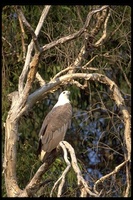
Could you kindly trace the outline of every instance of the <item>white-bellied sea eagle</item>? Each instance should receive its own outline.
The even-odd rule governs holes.
[[[57,102],[52,109],[46,116],[44,120],[41,128],[39,134],[39,140],[38,153],[40,156],[40,160],[44,162],[45,159],[50,152],[58,146],[59,142],[64,140],[65,135],[68,128],[70,128],[72,115],[72,107],[70,103],[69,97],[70,95],[70,91],[65,90],[60,94]]]

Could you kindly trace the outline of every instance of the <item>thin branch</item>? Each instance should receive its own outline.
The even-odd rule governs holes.
[[[61,181],[60,185],[59,185],[57,197],[61,197],[62,191],[65,181],[66,174],[67,174],[71,166],[71,165],[67,157],[67,151],[65,145],[64,146],[63,142],[62,140],[59,144],[63,150],[64,154],[64,159],[67,165],[66,169],[65,169],[60,177],[55,183],[51,191],[50,196],[51,198],[52,196],[53,191],[55,188],[59,183]]]
[[[101,8],[90,12],[89,13],[87,16],[87,18],[85,24],[80,30],[75,33],[68,36],[63,37],[58,40],[52,42],[43,46],[41,49],[41,53],[53,47],[63,43],[71,40],[80,36],[85,30],[89,25],[89,23],[91,19],[92,16],[96,13],[101,11],[102,10],[103,10],[109,6],[102,6]],[[32,41],[29,46],[28,47],[28,48],[25,64],[21,74],[19,78],[19,94],[22,94],[23,87],[24,81],[24,79],[27,73],[30,60],[32,51],[33,50],[33,46]],[[37,35],[35,30],[35,33],[32,32],[34,32],[33,30],[26,21],[24,17],[23,20],[28,28],[29,28],[32,34],[34,41],[36,45],[36,49],[37,48],[39,52],[40,50],[40,49],[37,44],[36,42],[37,40]],[[22,13],[20,11],[20,16],[23,17]],[[75,61],[77,65],[77,61],[79,62],[77,59],[76,61]],[[83,49],[81,50],[84,50],[84,46]]]
[[[36,193],[40,188],[42,186],[41,179],[42,175],[49,169],[51,164],[53,163],[57,156],[58,155],[60,154],[61,150],[61,148],[58,148],[57,150],[53,152],[47,161],[41,165],[33,177],[27,185],[25,189],[22,192],[19,197],[21,196],[21,197],[25,195],[27,193],[28,196],[34,196],[35,193],[36,195]]]
[[[99,56],[97,55],[95,55],[92,59],[87,62],[83,67],[82,65],[82,69],[86,69],[87,66],[90,65],[91,62],[97,57]],[[98,70],[98,68],[91,68],[91,70]],[[88,67],[87,69],[89,69]]]
[[[46,83],[38,72],[36,74],[36,78],[39,83],[41,87],[45,85]]]
[[[97,17],[96,23],[94,27],[91,31],[86,30],[85,35],[85,45],[84,58],[88,58],[88,56],[90,53],[91,52],[92,52],[95,46],[94,42],[94,38],[95,39],[97,34],[99,33],[104,22],[107,17],[108,7],[107,7],[101,11],[102,14],[99,13],[101,12],[97,12],[96,15],[96,19]]]
[[[64,154],[64,159],[67,165],[67,166],[62,175],[62,179],[58,189],[58,192],[57,197],[61,197],[62,191],[62,189],[65,183],[65,177],[69,170],[71,166],[71,164],[68,159],[67,156],[67,151],[65,146],[62,141],[58,144],[62,147]]]
[[[53,80],[54,80],[65,73],[66,72],[73,69],[73,68],[77,69],[81,69],[86,70],[87,69],[88,70],[97,71],[100,69],[93,67],[87,67],[97,56],[98,55],[95,56],[88,62],[83,66],[76,66],[76,67],[72,65],[71,65],[57,73],[52,79]]]
[[[119,165],[115,167],[115,168],[111,173],[107,174],[99,179],[99,180],[96,181],[94,185],[94,190],[96,194],[99,194],[97,190],[96,189],[97,185],[101,182],[102,182],[106,179],[112,175],[117,173],[121,168],[122,167],[129,161],[127,160],[125,161]]]
[[[100,30],[101,27],[103,23],[107,17],[108,8],[107,10],[107,8],[109,7],[106,7],[106,8],[102,10],[102,12],[101,16],[99,12],[96,14],[97,20],[95,27],[90,31],[90,34],[93,39],[96,35],[97,35]]]
[[[101,37],[94,45],[96,47],[101,46],[99,45],[103,45],[102,44],[105,39],[107,35],[107,23],[109,19],[110,15],[110,10],[109,12],[104,23],[103,35]]]
[[[86,83],[83,85],[77,81],[73,80],[72,83],[72,84],[77,86],[77,88],[80,88],[84,90],[87,86]]]
[[[73,70],[70,70],[69,73],[73,73],[75,72],[75,68],[78,66],[80,66],[83,59],[84,58],[88,57],[87,54],[88,56],[88,52],[92,51],[91,50],[93,39],[95,36],[100,30],[100,28],[104,20],[106,16],[107,10],[107,6],[106,8],[102,10],[102,14],[101,17],[99,12],[96,13],[98,19],[96,24],[94,28],[90,31],[90,32],[89,34],[86,26],[86,28],[84,32],[85,32],[85,46],[84,44],[80,51],[77,57],[74,62],[73,67],[74,65]],[[107,19],[106,22],[105,25],[107,25],[107,21],[109,21]],[[106,18],[106,19],[109,18],[108,17]],[[95,46],[94,44],[93,46]]]
[[[30,68],[27,78],[27,82],[26,80],[25,86],[23,92],[24,95],[23,96],[22,100],[23,102],[26,101],[30,90],[32,86],[32,84],[34,80],[37,70],[40,57],[40,53],[36,54],[35,54],[33,58],[31,63],[30,64]]]
[[[117,65],[120,69],[122,72],[126,82],[130,89],[131,89],[131,85],[130,81],[129,81],[127,76],[123,69],[123,65],[122,67],[121,64],[120,60],[118,60],[118,64]]]
[[[25,61],[26,49],[24,40],[25,38],[25,33],[23,25],[22,20],[19,14],[18,17],[21,30],[21,36],[22,46],[23,58]]]
[[[84,44],[80,51],[78,55],[73,64],[73,69],[68,72],[70,73],[74,73],[76,68],[77,67],[81,66],[81,61],[82,63],[83,56],[85,53],[85,46]]]
[[[11,48],[12,46],[13,45],[9,42],[8,41],[5,37],[2,36],[2,38]]]
[[[61,38],[57,40],[43,46],[42,48],[42,52],[43,52],[51,48],[53,48],[53,47],[58,45],[72,40],[80,36],[86,29],[89,25],[91,18],[94,14],[103,10],[106,8],[110,7],[108,6],[102,6],[101,8],[94,10],[90,12],[89,13],[87,16],[84,26],[78,31],[77,32]]]
[[[87,183],[83,177],[81,172],[78,166],[76,156],[74,150],[70,144],[68,142],[64,141],[63,142],[64,146],[65,145],[69,152],[70,153],[72,166],[74,170],[77,175],[77,183],[80,188],[81,193],[81,195],[83,191],[82,191],[83,189],[83,187],[86,192],[87,195],[87,193],[91,196],[99,197],[98,196],[98,195],[92,192],[88,186],[88,185]]]
[[[34,42],[36,53],[39,52],[40,52],[40,47],[38,42],[37,37],[34,31],[34,30],[26,19],[24,15],[19,6],[15,7],[17,8],[17,12],[20,18],[29,31],[31,35]]]
[[[131,186],[130,172],[130,166],[128,166],[132,163],[126,163],[126,171],[127,185],[126,190],[124,196],[125,197],[129,197]]]
[[[34,43],[32,39],[30,43],[28,46],[28,48],[25,62],[22,72],[19,78],[19,83],[18,88],[19,94],[22,94],[24,82],[24,80],[28,71],[29,66],[31,58],[31,56],[33,49]],[[35,33],[36,37],[38,37],[41,29],[43,25],[45,19],[48,13],[51,6],[45,6],[45,7],[42,12],[40,19],[36,28]]]

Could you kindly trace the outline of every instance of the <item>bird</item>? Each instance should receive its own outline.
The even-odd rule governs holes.
[[[39,155],[40,160],[43,162],[47,159],[51,151],[55,149],[58,145],[60,141],[63,141],[67,130],[71,127],[72,111],[72,106],[69,99],[70,93],[71,92],[67,90],[63,90],[65,91],[62,91],[58,98],[58,99],[57,103],[53,106],[52,110],[46,115],[42,124],[39,134],[38,157]]]

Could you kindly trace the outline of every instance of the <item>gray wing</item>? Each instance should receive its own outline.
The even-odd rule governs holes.
[[[67,103],[67,104],[53,108],[48,114],[45,118],[39,134],[41,145],[41,149],[47,152],[49,152],[56,148],[60,141],[64,140],[65,134],[68,128],[70,127],[72,115],[72,109],[71,104]]]

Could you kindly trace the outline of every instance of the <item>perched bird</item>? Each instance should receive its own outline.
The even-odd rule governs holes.
[[[65,135],[68,128],[70,128],[71,124],[72,112],[72,107],[69,100],[70,92],[70,91],[65,90],[67,91],[64,91],[60,94],[57,102],[52,109],[46,116],[44,120],[41,128],[39,134],[39,139],[38,154],[40,155],[40,159],[43,163],[45,161],[50,152],[58,146],[59,142],[64,140]]]

